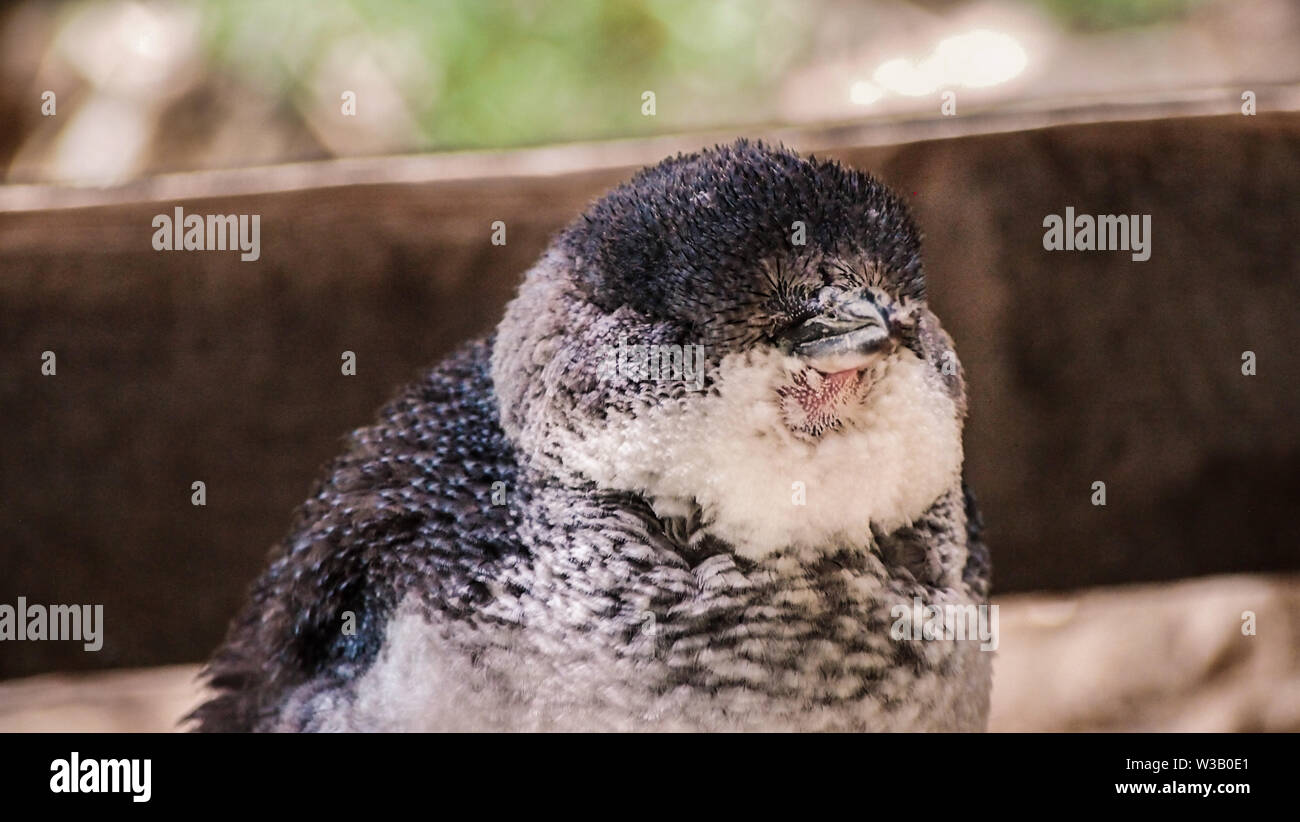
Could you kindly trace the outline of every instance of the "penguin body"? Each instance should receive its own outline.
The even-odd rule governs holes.
[[[901,202],[868,175],[744,142],[665,161],[615,190],[559,236],[531,271],[492,338],[469,344],[399,395],[325,472],[207,670],[215,696],[194,714],[201,730],[976,730],[986,726],[991,664],[978,639],[909,638],[897,628],[924,604],[960,609],[987,605],[990,566],[972,496],[961,481],[964,378],[949,339],[925,303],[917,234]],[[692,353],[702,368],[692,382],[682,367]]]

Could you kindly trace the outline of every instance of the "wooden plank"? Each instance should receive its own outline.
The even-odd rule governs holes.
[[[0,455],[0,552],[8,589],[37,602],[102,602],[108,628],[103,651],[89,655],[67,643],[25,643],[0,657],[0,677],[50,670],[194,661],[208,653],[322,462],[338,451],[340,435],[366,422],[391,391],[464,339],[491,329],[521,276],[552,234],[627,172],[612,155],[588,168],[524,173],[504,159],[492,175],[396,170],[389,181],[347,182],[330,168],[273,170],[263,190],[239,189],[240,175],[193,188],[125,189],[90,207],[56,193],[12,195],[0,220],[0,413],[5,433]],[[932,299],[956,339],[973,386],[967,468],[985,507],[1000,592],[1298,568],[1299,521],[1291,513],[1300,491],[1300,335],[1300,245],[1294,223],[1300,184],[1300,114],[1276,114],[1063,125],[888,145],[844,145],[841,135],[822,135],[834,156],[878,174],[911,199],[924,230]],[[1048,252],[1042,249],[1043,217],[1071,205],[1086,213],[1152,214],[1153,257],[1141,264],[1123,254]],[[262,258],[242,263],[234,253],[155,252],[151,218],[178,205],[189,212],[261,214]],[[41,376],[40,357],[46,349],[58,353],[58,376]],[[190,506],[190,483],[207,482],[208,506]],[[1256,351],[1259,375],[1240,374],[1241,351]],[[340,353],[358,354],[358,376],[340,375]],[[1089,504],[1095,480],[1108,482],[1108,506]],[[488,242],[494,219],[508,224],[507,246]]]

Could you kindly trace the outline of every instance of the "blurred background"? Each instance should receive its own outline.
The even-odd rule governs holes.
[[[956,341],[972,386],[966,469],[984,509],[1003,629],[994,684],[994,730],[1300,730],[1300,312],[1300,4],[1291,0],[846,0],[483,2],[252,2],[18,2],[0,5],[0,557],[0,603],[103,603],[107,633],[97,654],[71,642],[0,642],[0,730],[168,729],[199,696],[194,678],[321,466],[394,390],[463,341],[492,329],[523,274],[554,233],[609,187],[663,156],[743,136],[778,141],[874,172],[909,200],[924,231],[931,301]],[[1125,253],[1045,252],[1042,219],[1069,206],[1084,214],[1151,214],[1153,256],[1140,264]],[[185,212],[259,214],[262,257],[154,252],[152,215]],[[340,351],[357,353],[357,375],[340,375]],[[58,353],[58,375],[41,374],[43,352]],[[509,226],[507,246],[489,242],[496,220]],[[206,482],[207,505],[191,505],[193,481]],[[1107,504],[1094,505],[1094,482],[1107,483]],[[1247,350],[1259,370],[1241,372]]]
[[[514,147],[697,131],[937,113],[936,94],[959,91],[962,112],[1018,106],[1202,95],[1213,89],[1292,83],[1300,76],[1300,5],[1290,0],[1003,0],[996,2],[865,0],[572,0],[565,2],[328,0],[15,2],[0,13],[0,156],[8,181],[110,182],[147,174],[365,155]],[[58,116],[45,116],[30,100],[48,91],[56,95]],[[344,89],[361,100],[356,117],[338,116]],[[642,92],[656,94],[655,115],[643,114]]]

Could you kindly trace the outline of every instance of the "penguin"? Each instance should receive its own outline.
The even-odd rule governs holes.
[[[188,717],[199,731],[978,731],[987,728],[992,655],[972,636],[917,629],[915,614],[987,607],[992,569],[976,503],[963,478],[964,374],[950,338],[927,303],[918,231],[903,201],[872,175],[781,147],[742,140],[666,159],[612,190],[556,236],[528,273],[493,334],[462,347],[394,398],[323,472],[204,672],[211,696]]]

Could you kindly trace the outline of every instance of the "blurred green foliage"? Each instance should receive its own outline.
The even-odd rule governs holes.
[[[282,99],[308,104],[312,76],[333,51],[366,49],[394,81],[429,148],[479,147],[647,134],[707,123],[755,121],[768,114],[748,105],[799,57],[809,38],[809,7],[794,0],[691,2],[684,0],[576,0],[560,3],[529,2],[336,0],[269,2],[262,0],[210,0],[202,5],[206,43],[219,63]],[[656,92],[656,117],[642,116],[642,92]]]
[[[1034,0],[1035,4],[1040,6],[1071,28],[1086,30],[1110,29],[1149,24],[1181,16],[1207,0]]]
[[[786,71],[819,58],[814,44],[852,0],[629,0],[426,0],[201,0],[202,30],[213,61],[284,104],[303,107],[317,104],[315,78],[327,60],[349,61],[364,52],[379,65],[414,119],[424,149],[477,148],[644,135],[691,128],[762,123],[777,116],[773,91]],[[1201,0],[1026,0],[1073,28],[1093,29],[1143,24],[1183,13]],[[656,92],[656,117],[642,116],[642,92]],[[939,14],[953,9],[951,1],[915,3]],[[867,27],[862,38],[882,36]]]

